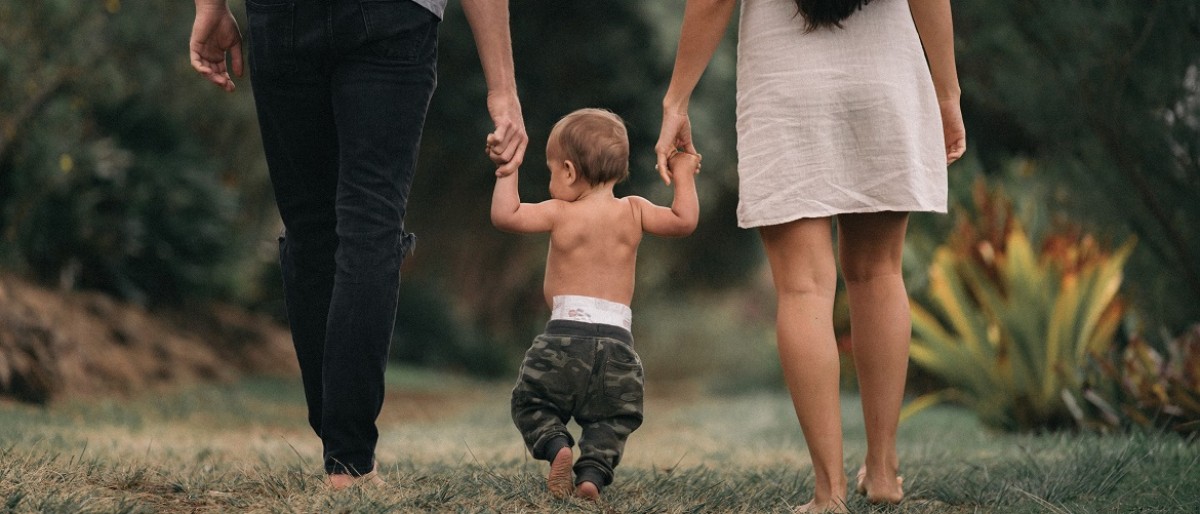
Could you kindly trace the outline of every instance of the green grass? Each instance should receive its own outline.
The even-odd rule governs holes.
[[[389,379],[391,390],[381,419],[380,470],[395,490],[331,493],[321,485],[318,442],[305,425],[303,399],[296,380],[259,379],[124,400],[75,400],[45,408],[0,403],[0,512],[624,512],[628,513],[785,512],[806,500],[813,484],[806,454],[787,396],[778,392],[745,392],[730,396],[711,396],[694,387],[650,386],[646,424],[630,438],[625,458],[601,505],[554,500],[544,492],[545,463],[529,460],[508,417],[508,383],[481,383],[405,369]],[[899,445],[909,499],[899,507],[873,508],[853,494],[848,505],[857,512],[1200,512],[1200,443],[1165,434],[1141,433],[1121,436],[996,434],[983,429],[967,411],[934,407],[902,425]],[[847,473],[852,473],[864,456],[863,427],[855,397],[844,401]]]

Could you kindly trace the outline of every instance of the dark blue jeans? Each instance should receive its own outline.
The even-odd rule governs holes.
[[[378,433],[375,423],[383,403],[385,366],[396,314],[400,267],[415,238],[404,230],[406,207],[427,107],[436,84],[437,17],[409,0],[247,0],[253,89],[267,164],[285,230],[279,242],[287,311],[309,410],[309,423],[323,441],[326,472],[358,475],[372,471]]]

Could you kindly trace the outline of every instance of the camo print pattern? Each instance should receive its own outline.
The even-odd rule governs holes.
[[[549,461],[553,456],[544,455],[546,443],[556,436],[565,436],[571,445],[575,443],[565,425],[573,417],[583,430],[579,440],[580,456],[575,466],[576,472],[585,467],[594,467],[605,477],[604,486],[612,482],[613,470],[619,463],[626,439],[643,422],[643,401],[644,375],[640,359],[630,345],[613,338],[544,334],[537,337],[525,355],[518,380],[512,394],[512,417],[528,448],[535,458]]]

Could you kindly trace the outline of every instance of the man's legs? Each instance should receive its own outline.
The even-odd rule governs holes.
[[[254,95],[265,153],[278,208],[286,229],[279,242],[280,260],[288,318],[299,363],[309,412],[308,421],[319,437],[322,433],[323,361],[327,318],[334,279],[334,255],[337,248],[335,202],[337,175],[338,143],[330,97],[329,81],[324,68],[326,57],[322,45],[312,44],[323,31],[324,10],[299,8],[317,6],[301,4],[268,9],[248,8],[250,31],[250,59]]]
[[[286,232],[280,245],[287,308],[308,402],[310,424],[324,442],[326,472],[361,475],[374,469],[375,424],[383,399],[383,373],[394,322],[400,263],[412,244],[412,236],[403,232],[403,220],[425,114],[435,83],[437,18],[409,1],[371,5],[372,25],[358,3],[303,3],[248,7],[251,29],[251,58],[255,96],[269,169]]]
[[[363,14],[355,3],[344,13],[334,9],[333,27],[359,28],[361,35],[334,42],[342,53],[331,69],[332,105],[339,144],[338,180],[336,188],[337,243],[335,279],[329,309],[323,372],[324,391],[322,428],[327,473],[358,475],[372,471],[378,433],[375,424],[384,398],[384,373],[395,320],[401,262],[413,244],[413,237],[402,229],[425,116],[436,81],[436,17],[413,2],[379,3]]]

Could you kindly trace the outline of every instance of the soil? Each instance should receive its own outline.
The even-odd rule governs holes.
[[[33,403],[46,403],[58,398],[97,395],[125,394],[204,381],[227,381],[248,374],[294,375],[298,372],[288,330],[268,317],[225,305],[150,312],[139,306],[123,303],[101,293],[50,290],[11,276],[0,275],[0,396]]]

